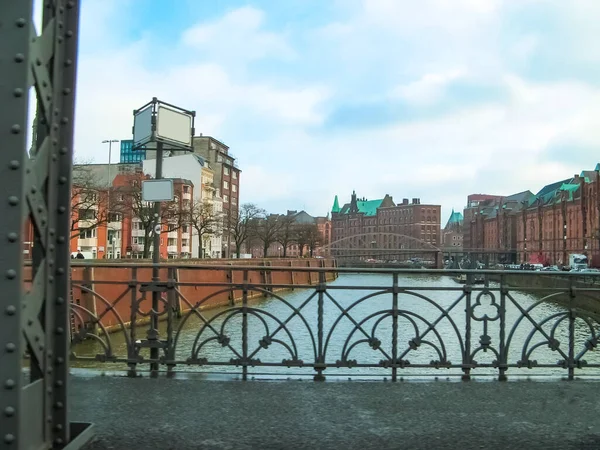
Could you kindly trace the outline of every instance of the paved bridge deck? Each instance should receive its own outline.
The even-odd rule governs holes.
[[[600,449],[600,383],[592,381],[556,382],[401,382],[397,383],[371,382],[252,381],[246,382],[193,379],[132,379],[108,376],[73,376],[71,386],[71,420],[95,422],[96,439],[86,448],[90,450],[215,449],[392,449],[396,448],[419,449]]]

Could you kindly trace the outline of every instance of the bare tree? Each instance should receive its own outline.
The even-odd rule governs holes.
[[[203,258],[203,242],[206,237],[218,236],[222,233],[223,223],[222,213],[215,211],[214,205],[208,201],[193,201],[189,210],[183,213],[182,223],[189,223],[195,230],[198,237],[198,257]]]
[[[282,225],[281,216],[274,214],[267,214],[256,219],[255,224],[252,228],[253,234],[261,241],[263,248],[263,257],[267,258],[268,249],[271,244],[277,242],[277,237]]]
[[[307,245],[311,256],[312,257],[315,249],[320,245],[322,241],[322,237],[320,233],[316,224],[301,224],[296,227],[296,242],[298,243],[300,250],[300,255],[302,258],[304,249]]]
[[[71,202],[71,239],[77,238],[89,231],[94,229],[109,221],[109,213],[108,208],[110,191],[107,186],[103,186],[91,167],[87,164],[78,164],[74,166],[72,179]]]
[[[276,235],[276,241],[282,245],[283,249],[283,257],[287,257],[287,249],[289,245],[295,241],[295,215],[283,215],[279,217],[280,224],[279,229]]]
[[[142,181],[151,178],[141,173],[136,173],[129,176],[129,181],[128,185],[115,188],[115,194],[120,197],[121,204],[125,211],[128,211],[132,218],[140,222],[140,226],[144,233],[143,250],[143,258],[149,258],[149,254],[154,227],[156,223],[154,215],[154,207],[153,203],[142,200]],[[161,202],[160,221],[161,225],[168,225],[170,231],[178,229],[181,225],[182,214],[177,199],[171,202]],[[154,249],[154,251],[159,251],[159,249]]]
[[[266,213],[256,205],[252,203],[245,203],[240,206],[239,212],[229,212],[226,218],[226,226],[235,244],[237,257],[240,258],[242,245],[247,242],[252,232],[252,226],[255,219]]]

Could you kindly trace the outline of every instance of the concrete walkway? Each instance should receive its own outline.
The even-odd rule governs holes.
[[[96,439],[86,448],[90,450],[121,449],[125,450],[244,449],[524,449],[600,449],[600,382],[569,382],[408,382],[398,383],[370,382],[252,381],[248,382],[226,381],[99,377],[72,376],[71,386],[71,420],[94,422]]]

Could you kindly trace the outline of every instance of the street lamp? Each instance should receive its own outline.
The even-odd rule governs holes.
[[[112,184],[111,175],[111,161],[112,147],[112,143],[116,143],[120,141],[116,139],[112,139],[110,140],[103,140],[102,142],[103,144],[108,143],[109,147],[108,173],[107,180],[107,230],[110,226],[110,189]],[[113,251],[112,258],[115,258],[114,252],[114,248]]]

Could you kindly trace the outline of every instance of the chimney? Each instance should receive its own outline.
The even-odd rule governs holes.
[[[409,203],[409,199],[407,198],[403,198],[402,203],[402,205],[408,205]]]
[[[412,204],[414,205],[418,204],[418,200],[417,198],[413,198],[412,200]]]

